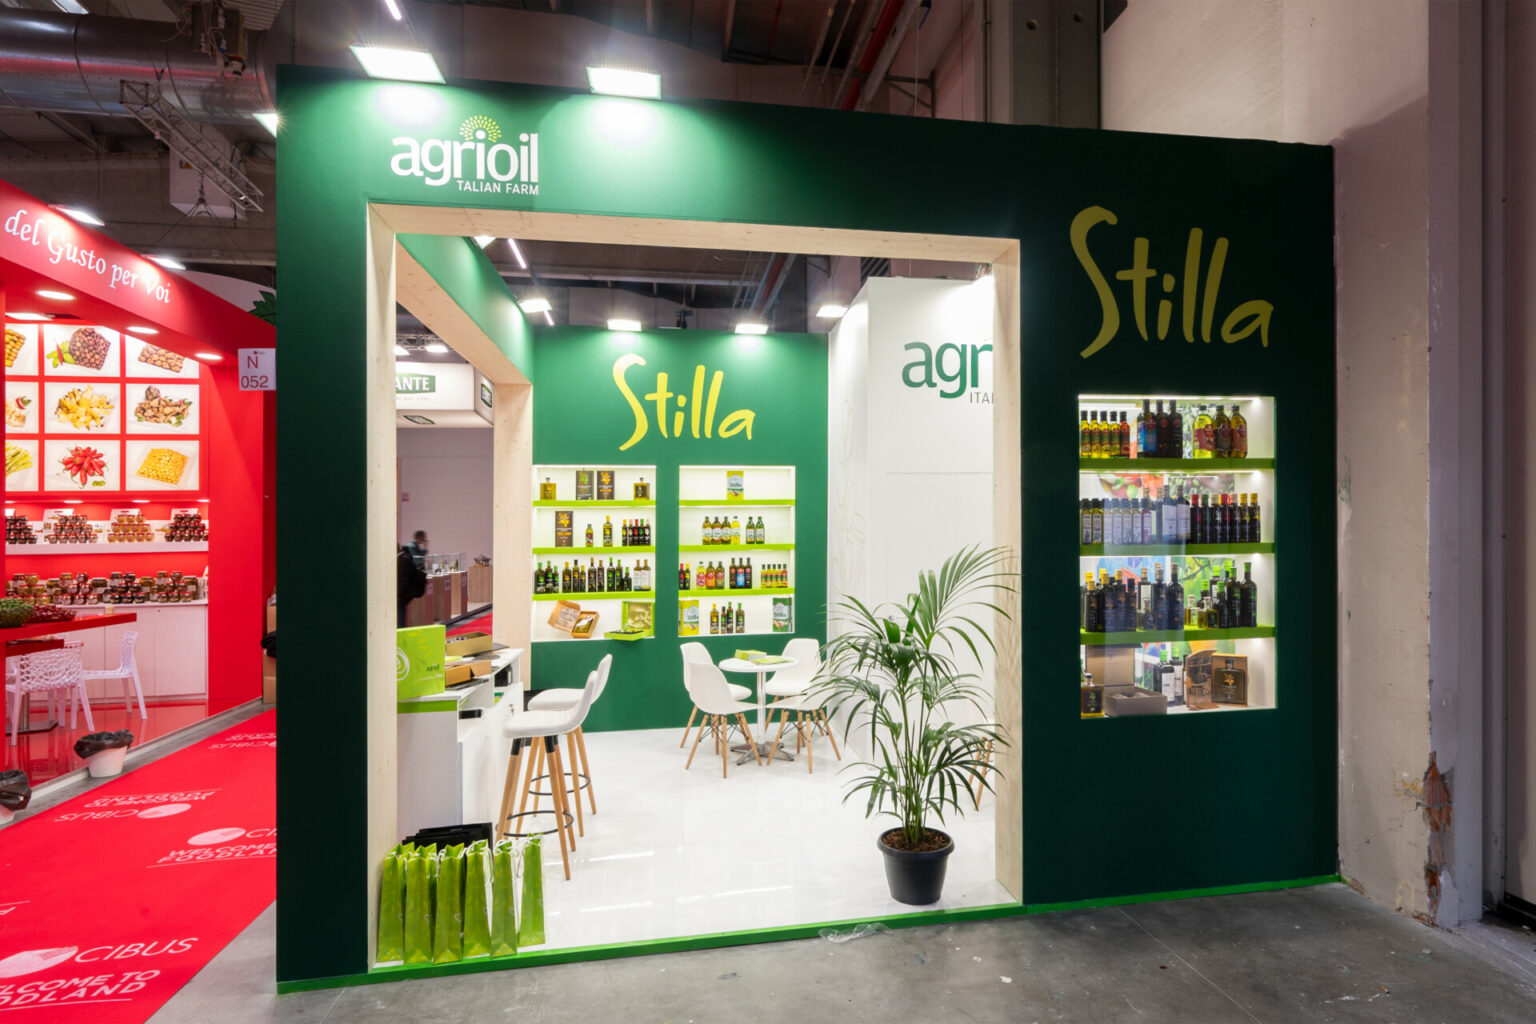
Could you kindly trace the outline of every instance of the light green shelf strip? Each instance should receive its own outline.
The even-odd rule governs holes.
[[[748,501],[705,500],[691,499],[681,499],[676,503],[681,507],[726,508],[745,508],[787,506],[794,506],[795,499],[759,499]]]
[[[556,555],[577,556],[585,553],[589,557],[595,557],[598,553],[613,554],[638,554],[655,553],[655,546],[610,546],[606,547],[599,545],[588,547],[583,545],[571,547],[536,547],[531,550],[534,555]]]
[[[1272,458],[1215,459],[1116,458],[1080,458],[1080,470],[1087,471],[1124,473],[1129,472],[1181,471],[1193,474],[1210,474],[1240,470],[1265,470],[1274,468],[1276,461]]]
[[[565,500],[536,500],[532,502],[533,507],[564,508],[574,509],[591,508],[655,508],[656,501],[620,500],[593,500],[587,501]]]
[[[717,601],[728,598],[751,596],[793,596],[794,588],[751,588],[749,589],[695,589],[679,591],[678,596],[679,600],[694,599]]]
[[[702,545],[678,545],[679,552],[716,553],[734,555],[740,553],[750,554],[755,551],[791,551],[795,549],[795,544],[780,544],[767,543],[761,544]]]
[[[1104,633],[1080,631],[1082,646],[1119,646],[1152,643],[1185,641],[1189,642],[1262,638],[1271,638],[1275,636],[1275,626],[1258,626],[1227,629],[1188,628],[1183,630],[1166,630]]]
[[[1273,542],[1257,543],[1211,544],[1165,544],[1121,545],[1087,544],[1079,546],[1081,557],[1152,555],[1165,554],[1179,556],[1238,554],[1273,554],[1275,546]]]
[[[568,600],[576,603],[606,601],[633,601],[651,603],[655,601],[655,590],[649,591],[601,591],[571,592],[552,594],[535,594],[531,595],[533,601],[553,601]]]

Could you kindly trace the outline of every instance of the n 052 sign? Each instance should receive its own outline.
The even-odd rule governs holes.
[[[275,391],[276,385],[275,369],[276,359],[275,348],[242,348],[238,350],[239,389],[245,391]]]

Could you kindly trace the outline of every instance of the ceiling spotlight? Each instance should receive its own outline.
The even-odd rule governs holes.
[[[398,344],[394,344],[394,353],[396,357],[405,357],[409,356],[409,351],[405,346]]]
[[[197,359],[211,362],[222,361],[223,355],[219,353],[209,352],[196,352],[194,354]]]
[[[253,115],[275,138],[279,125],[279,114],[275,111],[267,111],[263,112],[258,112]]]
[[[15,321],[39,321],[51,319],[50,315],[31,312],[12,312],[6,314],[6,318]]]
[[[590,88],[594,93],[638,98],[658,98],[660,94],[660,74],[634,70],[588,66],[587,71]]]
[[[838,304],[829,303],[821,306],[818,310],[816,314],[819,318],[836,319],[841,319],[847,312],[847,306]]]
[[[762,323],[743,322],[736,324],[735,333],[746,335],[766,335],[768,332],[768,326]]]
[[[167,269],[174,270],[182,270],[186,269],[182,263],[173,257],[165,256],[150,256],[149,259],[159,265]]]
[[[449,352],[449,348],[446,344],[439,342],[425,344],[424,349],[427,353],[438,354],[445,354]]]
[[[80,208],[59,204],[53,204],[53,209],[80,223],[92,226],[104,226],[105,222],[92,213]]]
[[[507,241],[521,269],[528,269],[528,264],[516,240],[509,237]]]
[[[432,54],[426,51],[387,47],[377,47],[354,45],[350,48],[364,70],[370,77],[441,84],[445,80]]]
[[[141,335],[155,335],[159,333],[157,329],[147,326],[133,325],[126,328],[128,332]]]
[[[472,238],[481,249],[485,249],[491,242],[495,241],[496,236],[490,235],[477,235]]]
[[[537,297],[531,297],[521,301],[519,304],[522,310],[526,314],[546,313],[552,310],[552,306],[547,298]]]
[[[612,318],[607,320],[607,327],[609,331],[635,333],[642,330],[642,325],[640,321],[632,319]]]

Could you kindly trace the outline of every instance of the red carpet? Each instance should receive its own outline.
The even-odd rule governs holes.
[[[50,810],[0,830],[0,1022],[145,1022],[275,898],[275,712],[268,712],[152,764],[135,770]]]
[[[451,636],[474,632],[491,632],[492,614],[487,614],[478,618],[464,622],[450,629],[447,635]]]

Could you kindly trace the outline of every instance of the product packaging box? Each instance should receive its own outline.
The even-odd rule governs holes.
[[[573,532],[574,514],[572,510],[557,510],[555,514],[555,547],[568,548],[573,546]]]
[[[470,663],[462,663],[445,667],[445,686],[456,686],[468,682],[472,679],[473,673]]]
[[[595,471],[588,469],[576,470],[575,481],[575,495],[577,501],[592,501],[595,496]]]
[[[779,633],[794,632],[793,597],[773,597],[772,602],[772,632]]]
[[[1247,706],[1247,655],[1225,654],[1212,651],[1199,651],[1189,655],[1186,661],[1185,687],[1187,704],[1192,708],[1207,706],[1206,702],[1243,706]]]
[[[615,479],[613,470],[597,470],[597,500],[610,501],[615,500]]]
[[[726,492],[727,500],[738,501],[744,499],[744,470],[738,469],[733,469],[726,472]]]
[[[650,601],[636,601],[626,600],[621,603],[622,629],[627,632],[637,632],[649,635],[654,631],[654,603]]]
[[[752,661],[754,657],[767,657],[766,652],[748,649],[737,649],[732,656],[738,660],[745,661]]]
[[[1086,646],[1083,666],[1091,673],[1096,684],[1105,687],[1109,693],[1122,692],[1135,686],[1135,648],[1128,646]]]
[[[397,629],[397,696],[402,699],[444,692],[446,686],[445,663],[445,627],[441,624]]]
[[[1166,715],[1168,705],[1167,700],[1162,693],[1136,687],[1126,692],[1110,693],[1105,699],[1104,711],[1109,717],[1126,717],[1142,715]]]
[[[493,642],[491,635],[483,632],[475,632],[447,638],[445,645],[445,654],[449,656],[463,656],[489,652],[492,648]]]
[[[680,636],[699,636],[699,602],[695,600],[679,600],[679,626],[678,630]]]

